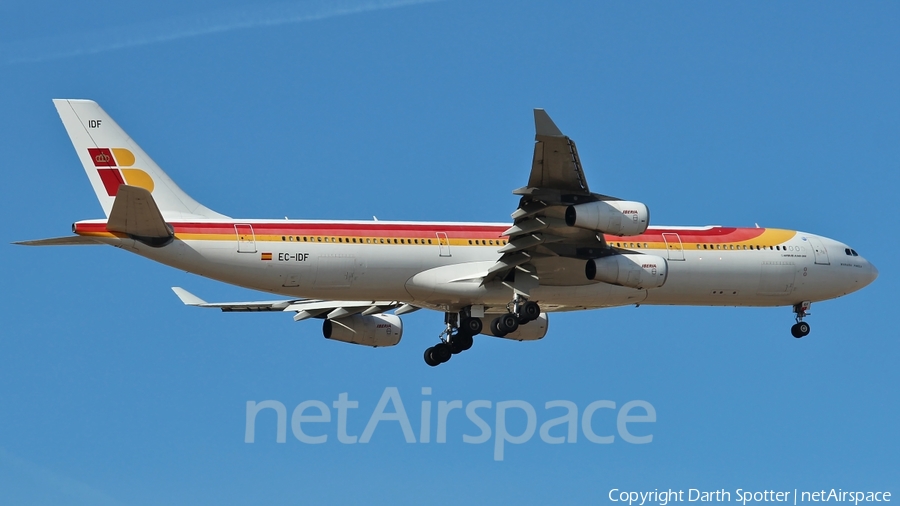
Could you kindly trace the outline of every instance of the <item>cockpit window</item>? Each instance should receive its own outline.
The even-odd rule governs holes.
[[[849,248],[845,248],[845,254],[849,256],[859,256],[859,254],[854,250]]]
[[[859,256],[857,252],[855,250],[851,249],[850,251],[851,251],[852,256]]]

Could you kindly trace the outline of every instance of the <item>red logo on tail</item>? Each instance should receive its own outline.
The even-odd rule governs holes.
[[[88,148],[88,150],[95,167],[115,167],[116,163],[109,148]]]

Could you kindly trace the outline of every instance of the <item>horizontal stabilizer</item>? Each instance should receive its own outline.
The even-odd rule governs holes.
[[[149,240],[163,244],[174,236],[172,230],[166,223],[156,203],[148,190],[136,186],[120,185],[112,207],[106,227],[108,231],[128,234],[136,239]]]
[[[104,244],[91,237],[81,236],[68,236],[66,237],[62,237],[34,240],[15,242],[12,244],[31,246],[50,246],[73,245],[93,245]]]

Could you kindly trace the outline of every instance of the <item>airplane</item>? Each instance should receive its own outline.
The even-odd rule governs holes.
[[[543,109],[534,109],[535,139],[533,162],[527,185],[512,192],[521,199],[510,223],[278,220],[234,219],[207,208],[186,194],[94,100],[56,99],[54,104],[107,218],[74,222],[71,236],[15,243],[33,246],[107,244],[170,266],[234,285],[289,297],[283,300],[210,303],[177,286],[172,289],[185,305],[231,311],[276,311],[292,313],[295,321],[319,319],[327,339],[375,347],[398,345],[403,333],[402,315],[424,308],[444,313],[444,327],[436,343],[425,350],[424,361],[433,367],[470,348],[479,334],[523,341],[541,339],[548,333],[548,313],[633,305],[666,305],[792,307],[795,322],[790,331],[798,339],[810,333],[807,318],[811,303],[836,298],[863,288],[876,279],[878,270],[848,245],[826,237],[793,230],[712,226],[650,226],[650,211],[645,204],[590,192],[574,141],[563,134]]]

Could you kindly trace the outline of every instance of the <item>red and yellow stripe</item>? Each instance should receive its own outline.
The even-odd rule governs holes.
[[[292,223],[266,222],[249,224],[253,229],[254,240],[258,242],[300,242],[357,244],[437,245],[443,243],[452,246],[502,246],[508,239],[502,235],[507,225],[425,224],[344,223]],[[678,238],[683,249],[701,249],[709,245],[772,246],[784,243],[796,235],[795,231],[776,229],[724,227],[712,227],[702,229],[650,228],[643,234],[627,237],[605,236],[607,243],[615,247],[641,249],[671,249],[678,247]],[[217,223],[188,222],[172,224],[177,239],[195,241],[235,241],[237,236],[236,227],[246,223]],[[74,232],[80,235],[99,237],[124,237],[123,235],[107,231],[104,223],[76,223]]]

